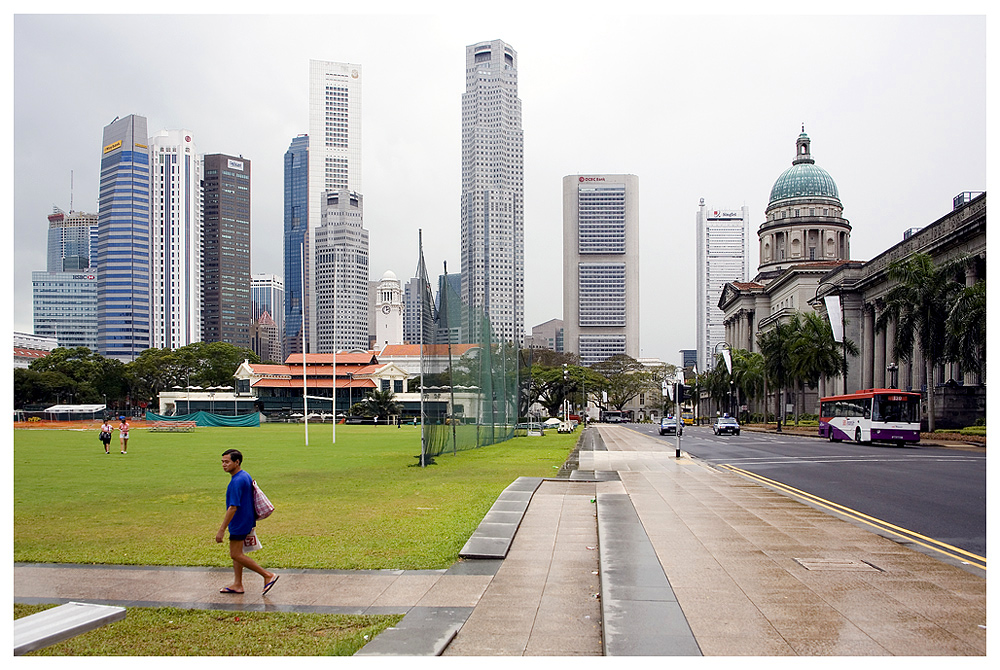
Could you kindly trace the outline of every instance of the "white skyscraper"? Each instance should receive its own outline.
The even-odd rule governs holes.
[[[202,340],[202,277],[203,212],[202,197],[203,158],[199,155],[189,130],[163,130],[149,139],[152,202],[151,211],[151,347],[175,349]]]
[[[638,228],[638,178],[634,174],[568,175],[563,180],[563,317],[564,351],[577,353],[584,365],[592,365],[618,354],[639,358],[639,251]]]
[[[521,123],[521,102],[517,95],[517,53],[500,39],[471,45],[466,48],[466,90],[462,97],[462,259],[461,263],[462,299],[467,306],[481,308],[489,317],[495,334],[502,339],[519,343],[523,341],[524,319],[524,288],[523,133]]]
[[[369,288],[369,232],[362,227],[363,199],[356,193],[344,190],[327,192],[321,225],[314,231],[314,303],[317,324],[315,337],[309,342],[309,352],[326,353],[356,349],[367,350],[369,346],[370,293]]]
[[[341,228],[337,231],[327,231],[319,236],[328,244],[343,243],[349,245],[337,250],[339,260],[326,266],[328,272],[341,265],[349,275],[336,282],[337,321],[343,319],[348,332],[343,336],[336,334],[336,347],[368,348],[368,235],[361,218],[361,65],[310,60],[309,87],[308,208],[308,232],[306,236],[305,264],[307,309],[308,352],[317,352],[319,340],[324,339],[324,347],[334,347],[332,331],[340,329],[340,324],[328,321],[335,313],[329,307],[321,314],[317,303],[320,281],[328,292],[334,288],[333,277],[322,278],[317,275],[318,229],[326,221]],[[341,209],[346,215],[333,214],[328,218],[328,196],[335,196],[340,206],[347,206],[350,199],[358,201],[356,209]],[[364,314],[340,313],[341,309],[360,309],[364,304]],[[324,335],[320,336],[319,321],[328,319],[323,325]],[[333,301],[330,293],[324,300]]]
[[[699,371],[704,371],[712,367],[715,347],[725,340],[724,316],[718,305],[724,285],[729,282],[747,282],[749,270],[749,250],[747,242],[749,227],[749,207],[721,209],[708,207],[702,197],[696,217],[697,277],[696,319],[697,327],[697,363]]]

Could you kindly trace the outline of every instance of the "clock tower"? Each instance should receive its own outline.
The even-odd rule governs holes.
[[[401,283],[392,271],[386,271],[379,282],[376,289],[375,310],[375,336],[374,348],[380,349],[387,344],[403,344],[403,305]]]

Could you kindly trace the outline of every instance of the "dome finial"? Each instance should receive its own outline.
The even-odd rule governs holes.
[[[804,122],[803,122],[801,127],[802,129],[802,133],[804,133],[805,132],[804,127]]]

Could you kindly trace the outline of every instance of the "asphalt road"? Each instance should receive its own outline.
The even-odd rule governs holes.
[[[709,427],[686,426],[681,441],[682,450],[703,460],[749,472],[862,513],[914,533],[958,548],[982,557],[986,557],[986,451],[979,452],[926,446],[897,447],[886,445],[866,445],[847,442],[834,443],[810,437],[744,431],[738,436],[715,436]],[[674,444],[675,436],[659,436],[655,424],[632,424],[631,428]]]

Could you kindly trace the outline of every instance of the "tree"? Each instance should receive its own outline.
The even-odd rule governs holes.
[[[601,375],[595,392],[606,392],[609,406],[613,406],[619,411],[634,398],[642,392],[659,389],[660,380],[651,373],[640,363],[634,359],[624,354],[618,354],[592,366],[593,371]]]
[[[775,415],[779,431],[781,426],[783,394],[785,390],[794,379],[793,370],[792,351],[798,329],[798,316],[796,312],[789,321],[778,322],[771,328],[764,332],[758,334],[757,340],[759,349],[764,358],[764,367],[768,383],[775,392]]]
[[[733,353],[733,361],[735,385],[742,399],[746,401],[748,405],[753,401],[764,396],[766,389],[766,375],[763,355],[758,352],[751,352],[745,349],[735,349]]]
[[[855,357],[859,351],[856,345],[845,337],[843,342],[836,343],[830,323],[816,312],[801,312],[796,322],[798,329],[792,345],[792,361],[793,375],[800,391],[804,410],[805,387],[816,388],[822,377],[837,377],[845,374],[843,350]]]
[[[876,331],[884,331],[890,323],[895,323],[895,336],[893,344],[896,359],[911,360],[915,346],[919,347],[924,360],[927,385],[928,430],[933,433],[935,426],[934,368],[948,359],[947,346],[948,318],[956,301],[963,295],[964,287],[956,278],[963,268],[965,259],[961,258],[935,266],[929,254],[918,253],[902,261],[894,261],[887,269],[888,279],[897,282],[884,297],[885,308],[875,322]]]
[[[362,406],[362,416],[388,417],[399,414],[400,408],[399,404],[395,399],[393,391],[389,389],[382,390],[376,389],[371,391],[368,395],[362,402],[357,404]]]
[[[947,359],[960,364],[963,369],[982,375],[985,371],[986,349],[986,280],[980,280],[971,286],[965,288],[960,294],[950,310],[947,321]]]

